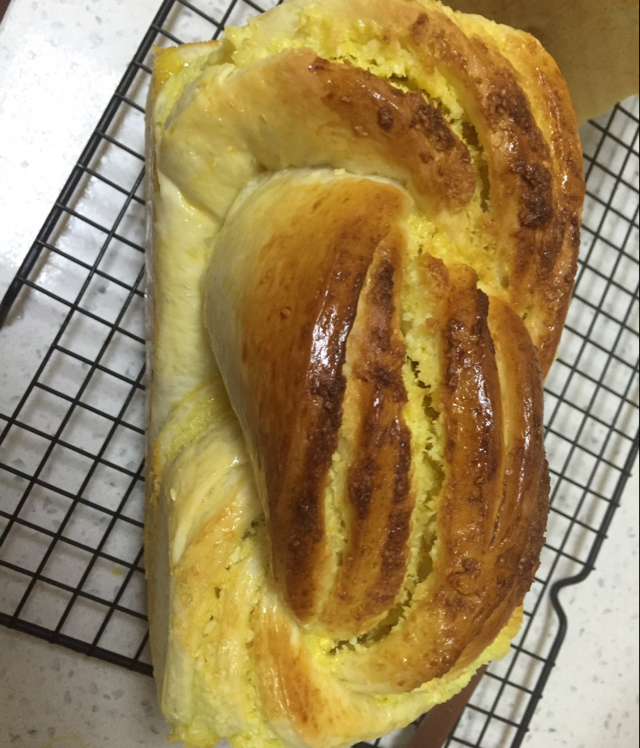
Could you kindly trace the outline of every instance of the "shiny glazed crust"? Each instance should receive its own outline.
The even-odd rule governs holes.
[[[152,650],[162,708],[179,740],[205,747],[226,736],[234,746],[344,746],[390,732],[461,689],[480,665],[504,653],[520,621],[520,607],[537,568],[548,508],[548,474],[542,440],[542,381],[555,355],[573,285],[584,184],[576,122],[562,76],[538,43],[526,34],[450,11],[430,0],[294,0],[215,41],[160,52],[150,98],[152,342],[146,547]]]

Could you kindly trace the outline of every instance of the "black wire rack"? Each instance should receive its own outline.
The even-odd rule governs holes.
[[[145,603],[142,528],[144,501],[144,340],[143,319],[144,203],[142,192],[144,157],[144,106],[151,69],[151,48],[218,36],[225,24],[238,25],[276,2],[257,4],[249,0],[164,0],[158,12],[0,306],[0,350],[21,350],[8,364],[19,368],[18,385],[0,387],[0,623],[148,675],[151,671]],[[496,748],[520,746],[568,626],[558,595],[562,587],[582,581],[592,569],[638,450],[638,100],[630,99],[582,129],[588,192],[585,206],[578,280],[559,355],[546,384],[546,444],[552,476],[551,516],[540,568],[525,602],[525,622],[507,658],[490,666],[445,745]],[[415,726],[374,742],[384,748],[407,745]]]

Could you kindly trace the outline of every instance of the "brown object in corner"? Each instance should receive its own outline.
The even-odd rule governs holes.
[[[526,0],[444,0],[445,4],[458,11],[479,14],[496,22],[526,31],[536,37],[555,60],[568,84],[579,123],[605,112],[617,102],[639,91],[639,38],[638,27],[639,13],[637,0],[610,0],[604,4],[599,0],[537,0],[533,3]]]
[[[8,7],[10,0],[0,0],[0,22],[1,22]]]
[[[486,670],[486,666],[478,670],[465,688],[458,694],[448,701],[437,706],[428,712],[422,721],[414,738],[407,748],[442,748],[471,697]]]

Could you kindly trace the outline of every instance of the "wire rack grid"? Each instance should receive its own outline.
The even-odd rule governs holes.
[[[0,387],[0,623],[146,674],[151,674],[145,606],[142,525],[144,502],[144,341],[143,319],[144,203],[142,192],[144,157],[144,110],[153,47],[218,36],[225,24],[237,25],[276,2],[257,4],[250,0],[165,0],[0,306],[1,347],[16,336],[29,341],[28,351],[18,363],[24,372],[22,388]],[[566,619],[558,595],[561,587],[581,581],[591,570],[638,450],[638,100],[633,98],[582,129],[588,189],[584,217],[578,280],[559,355],[546,384],[546,444],[552,477],[551,510],[546,543],[535,582],[525,601],[525,623],[506,660],[491,664],[445,745],[514,748],[520,745],[566,632]],[[373,743],[388,748],[407,745],[418,724]]]

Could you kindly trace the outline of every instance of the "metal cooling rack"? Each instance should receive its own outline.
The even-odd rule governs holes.
[[[25,387],[18,392],[5,388],[0,396],[0,623],[146,674],[151,674],[146,616],[142,549],[144,420],[143,245],[144,232],[143,169],[145,96],[151,70],[151,47],[216,37],[226,23],[237,25],[276,2],[263,3],[263,9],[250,0],[165,0],[0,306],[0,325],[7,324],[0,345],[10,336],[30,341],[27,358],[10,364],[23,367]],[[525,600],[525,623],[507,659],[491,665],[445,745],[478,748],[516,748],[522,741],[566,632],[566,618],[557,595],[562,587],[582,581],[592,569],[638,449],[638,100],[633,98],[581,129],[588,182],[577,287],[559,354],[546,385],[546,443],[552,477],[552,506],[547,541],[533,588]],[[407,745],[415,726],[373,743],[385,747]]]

